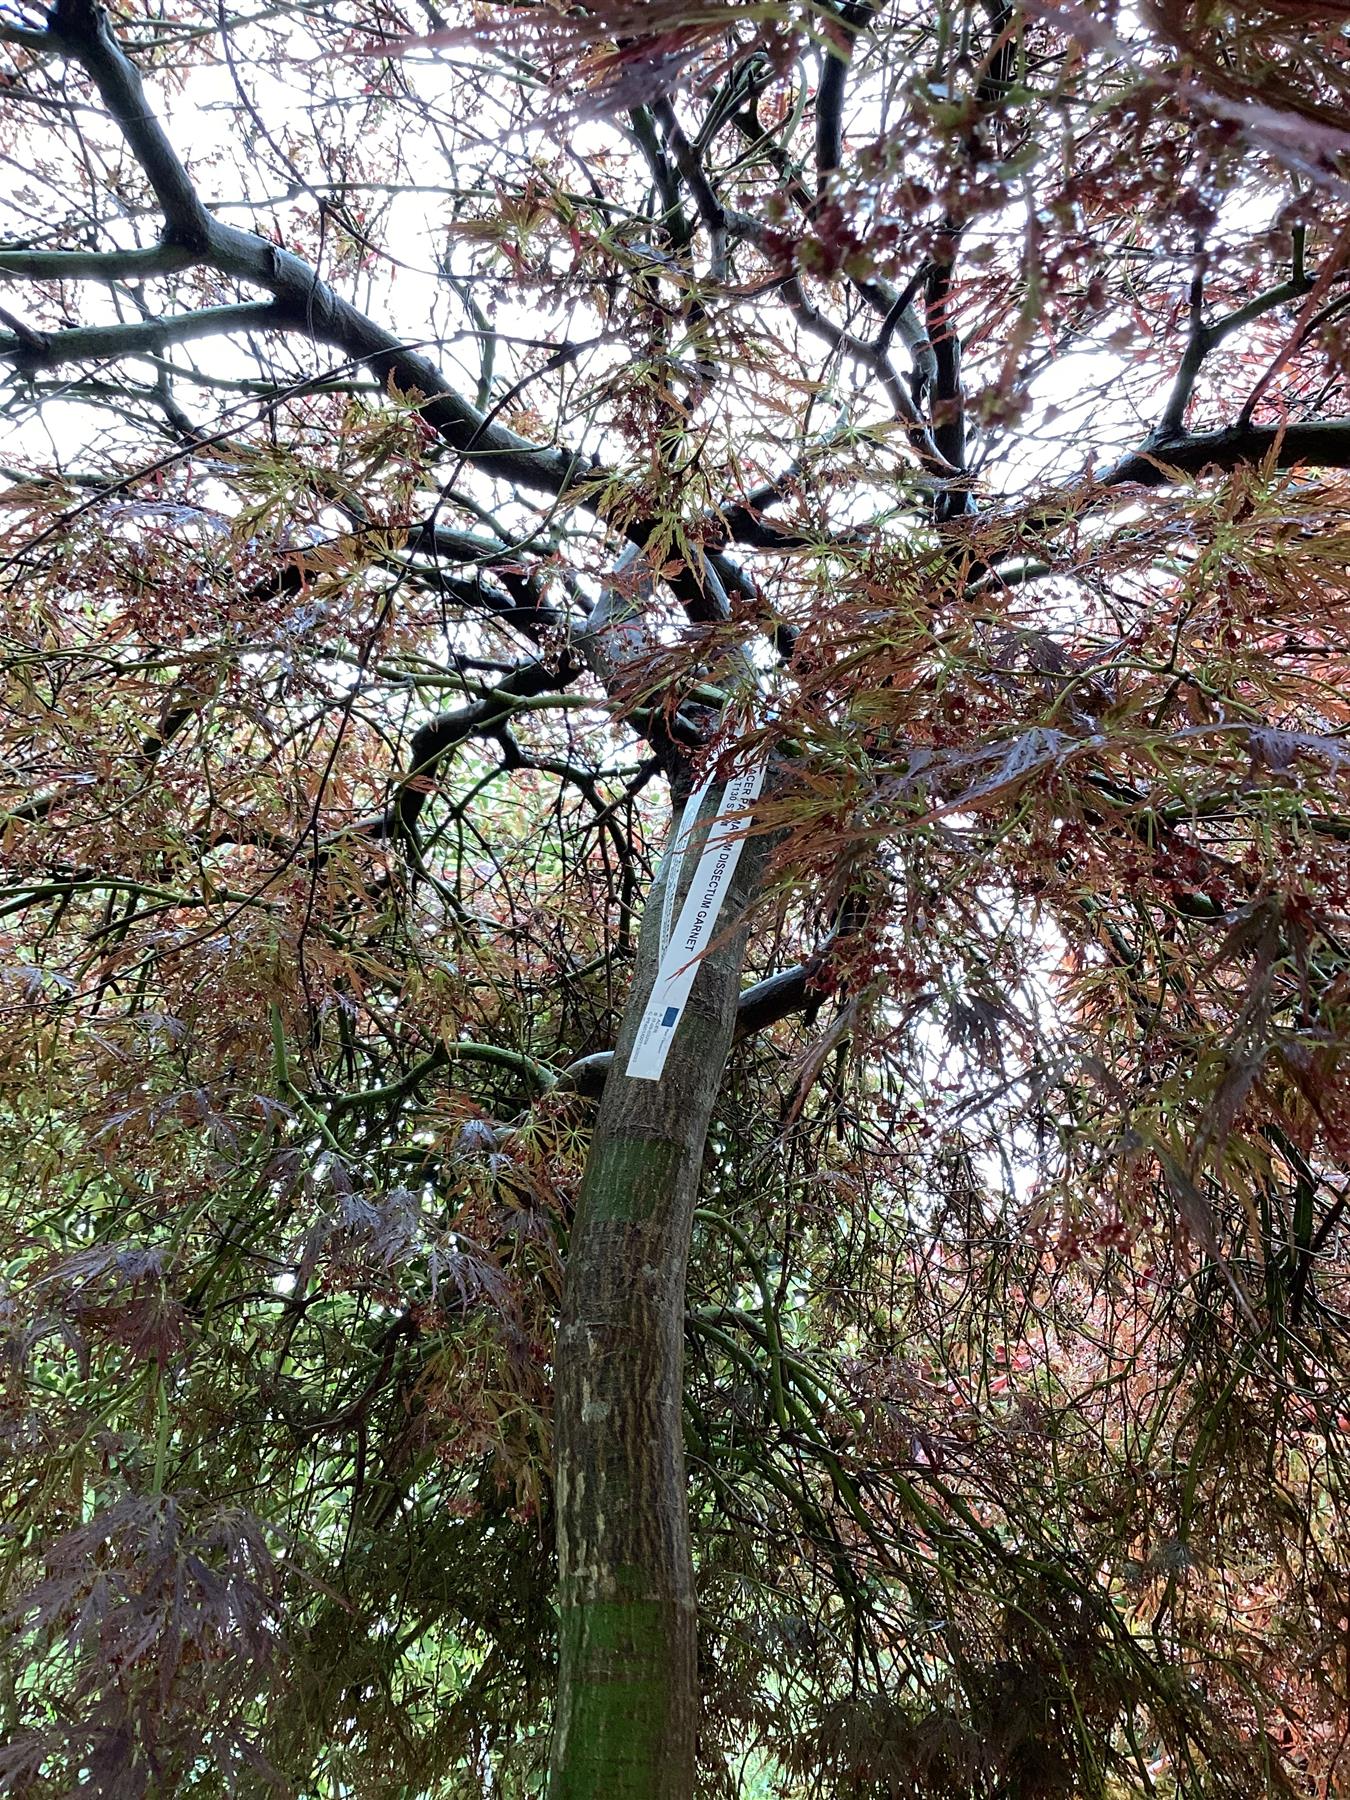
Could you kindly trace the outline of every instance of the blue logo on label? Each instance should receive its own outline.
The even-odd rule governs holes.
[[[679,1016],[679,1008],[672,1006],[666,1009],[662,1019],[662,1026],[665,1028],[673,1027],[677,1021]]]

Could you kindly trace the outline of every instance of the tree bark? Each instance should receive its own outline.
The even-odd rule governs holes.
[[[732,1042],[748,928],[743,915],[758,886],[766,849],[762,838],[748,841],[659,1082],[632,1080],[625,1074],[630,1048],[658,968],[665,882],[691,877],[717,792],[713,788],[695,842],[676,870],[669,856],[649,895],[642,926],[634,984],[603,1095],[572,1232],[555,1371],[555,1498],[559,1563],[560,1667],[550,1786],[550,1800],[686,1800],[693,1793],[698,1708],[696,1610],[688,1525],[682,1419],[686,1268],[704,1144]]]

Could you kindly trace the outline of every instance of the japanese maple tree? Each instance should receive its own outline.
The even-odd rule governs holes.
[[[1343,5],[1003,5],[1000,0],[597,0],[594,5],[11,4],[0,17],[3,695],[0,699],[0,1215],[5,1221],[0,1793],[55,1795],[907,1795],[943,1800],[1336,1794],[1346,1784],[1350,1238],[1350,406],[1350,25]]]

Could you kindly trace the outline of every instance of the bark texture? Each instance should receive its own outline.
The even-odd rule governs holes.
[[[653,885],[644,916],[634,985],[602,1099],[570,1244],[563,1316],[556,1353],[555,1495],[560,1579],[560,1670],[550,1789],[551,1800],[687,1800],[693,1791],[698,1709],[696,1611],[688,1528],[682,1420],[685,1289],[690,1235],[706,1135],[733,1038],[747,930],[742,918],[764,865],[765,845],[748,841],[720,919],[716,945],[704,959],[660,1082],[633,1081],[624,1073],[633,1037],[657,971],[666,867]],[[698,842],[680,862],[685,882],[697,862]]]

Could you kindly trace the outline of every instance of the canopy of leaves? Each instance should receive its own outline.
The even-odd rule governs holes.
[[[689,1283],[686,1422],[705,1663],[702,1775],[708,1794],[986,1797],[1330,1795],[1347,1775],[1350,1200],[1350,234],[1346,9],[1333,3],[1004,5],[1001,0],[525,5],[59,3],[49,19],[17,2],[0,23],[3,692],[0,696],[0,1308],[3,1312],[0,1793],[422,1795],[539,1792],[553,1678],[549,1358],[571,1213],[667,801],[744,739],[771,758],[772,877],[709,1155]]]

